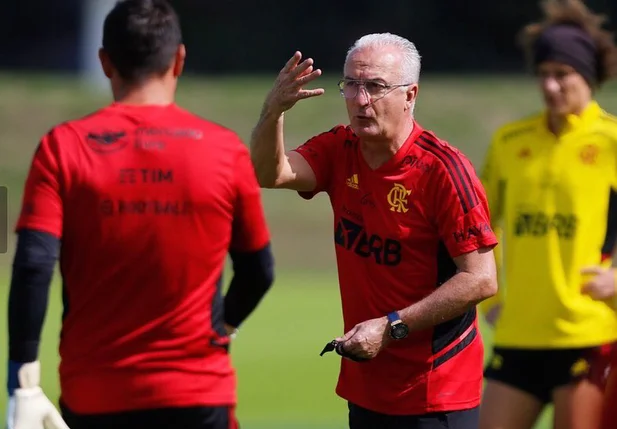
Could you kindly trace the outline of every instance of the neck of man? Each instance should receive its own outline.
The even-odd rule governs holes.
[[[172,104],[175,100],[175,95],[176,85],[175,80],[164,77],[165,78],[149,79],[138,83],[112,82],[112,91],[115,102],[130,105],[160,105],[162,106]]]
[[[571,114],[578,116],[580,116],[585,109],[591,101],[591,98],[582,103],[575,109],[571,113],[564,115],[556,113],[549,112],[548,119],[548,123],[549,129],[552,133],[556,135],[560,135],[565,127],[567,123],[567,117]]]
[[[404,123],[399,132],[392,136],[388,136],[380,138],[370,139],[361,139],[360,145],[362,154],[366,162],[370,168],[374,169],[378,168],[392,158],[400,149],[405,143],[414,128],[413,117],[410,120]]]

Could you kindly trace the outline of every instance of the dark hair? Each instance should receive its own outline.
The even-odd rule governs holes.
[[[114,8],[110,11],[105,20],[103,30],[103,48],[121,77],[129,82],[136,82],[153,75],[162,74],[168,70],[179,46],[182,42],[182,37],[179,19],[173,7],[165,0],[122,0],[117,2]]]
[[[543,21],[529,24],[523,28],[518,39],[532,65],[533,65],[534,49],[536,41],[546,28],[560,24],[570,24],[578,26],[588,33],[596,46],[598,67],[597,80],[598,86],[617,75],[617,48],[614,43],[613,34],[601,28],[608,18],[604,15],[598,15],[589,10],[582,0],[545,0],[541,3],[544,13]]]

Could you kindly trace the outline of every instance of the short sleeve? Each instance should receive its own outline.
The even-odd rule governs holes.
[[[497,239],[491,227],[490,213],[485,192],[481,182],[469,160],[457,150],[445,145],[440,148],[439,161],[435,165],[429,186],[432,197],[432,211],[440,238],[444,243],[451,257],[456,257],[485,247],[494,248],[497,243]]]
[[[40,142],[34,154],[25,184],[21,209],[17,224],[16,230],[29,229],[46,232],[59,238],[62,236],[63,214],[63,204],[61,194],[61,170],[58,153],[59,149],[58,133],[56,128],[44,136]]]
[[[338,125],[330,130],[317,135],[313,137],[297,148],[293,150],[300,154],[307,162],[315,174],[317,184],[314,190],[310,192],[299,192],[299,195],[306,199],[310,199],[320,192],[328,192],[332,179],[336,154],[337,143],[343,143],[347,138],[347,131],[344,126]]]
[[[270,236],[265,217],[261,196],[261,192],[248,150],[243,144],[235,165],[234,165],[236,189],[236,198],[234,208],[234,217],[232,225],[232,236],[230,248],[235,251],[248,252],[260,250],[270,242]]]

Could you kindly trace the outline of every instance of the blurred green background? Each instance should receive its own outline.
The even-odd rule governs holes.
[[[239,375],[239,406],[237,411],[243,429],[306,429],[310,428],[337,429],[346,427],[346,404],[334,394],[340,358],[334,355],[318,356],[326,341],[342,333],[341,313],[335,266],[330,207],[327,198],[322,195],[310,202],[302,200],[294,192],[264,190],[263,195],[275,251],[277,278],[274,286],[261,305],[246,323],[232,347],[233,360]],[[416,115],[421,124],[464,151],[479,169],[493,131],[503,123],[532,113],[541,108],[541,99],[532,80],[520,77],[470,76],[459,78],[444,76],[429,76],[422,79]],[[109,101],[109,95],[92,93],[75,79],[32,75],[0,75],[0,184],[9,187],[9,228],[14,226],[19,208],[23,183],[33,152],[41,136],[54,124],[89,113]],[[178,97],[179,104],[207,118],[236,130],[246,142],[257,119],[264,98],[275,76],[259,77],[227,77],[200,79],[188,76],[181,81]],[[324,76],[315,84],[326,88],[325,96],[301,102],[286,115],[286,144],[288,148],[297,146],[313,135],[347,121],[344,104],[337,91],[335,76]],[[61,309],[60,290],[56,275],[41,345],[43,387],[53,401],[57,400],[57,342]],[[6,306],[14,237],[9,233],[9,253],[0,255],[0,362],[6,362]],[[616,86],[608,86],[599,95],[598,99],[609,112],[617,113]],[[6,397],[4,387],[0,391],[0,415],[4,416]],[[548,428],[551,415],[548,409],[537,428]],[[492,333],[484,327],[483,334],[488,352]]]

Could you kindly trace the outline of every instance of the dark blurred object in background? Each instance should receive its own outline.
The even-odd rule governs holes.
[[[471,3],[459,0],[387,0],[378,2],[366,0],[314,0],[310,2],[283,2],[275,0],[171,0],[182,18],[188,50],[187,71],[199,73],[238,73],[276,71],[297,49],[316,59],[318,66],[327,71],[338,71],[342,66],[341,60],[348,46],[362,34],[387,31],[397,33],[415,42],[424,60],[424,70],[431,72],[519,72],[524,70],[521,55],[514,43],[514,36],[524,23],[540,16],[539,2],[528,0],[477,0]],[[6,1],[0,3],[0,39],[0,68],[9,69],[76,71],[80,63],[79,55],[83,10],[88,0],[28,0],[18,2]],[[606,14],[617,21],[617,2],[609,0],[586,0],[594,11]],[[611,22],[610,27],[617,29],[617,23]]]

